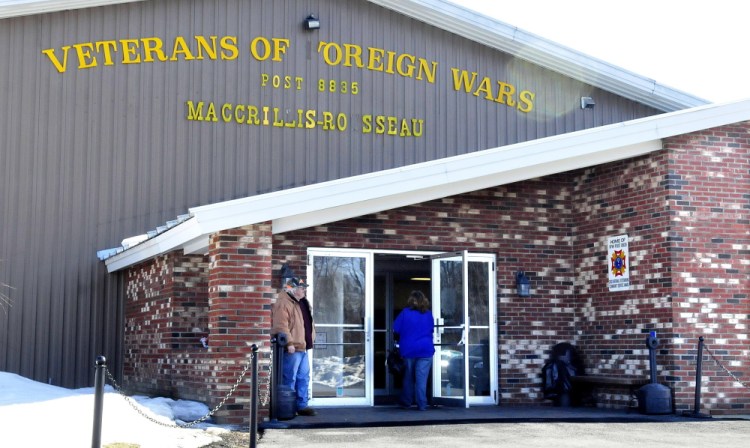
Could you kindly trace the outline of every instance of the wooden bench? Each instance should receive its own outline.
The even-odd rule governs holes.
[[[649,383],[649,379],[639,377],[627,376],[585,375],[582,376],[575,376],[571,377],[571,381],[574,385],[586,385],[593,391],[598,386],[608,386],[628,388],[630,399],[628,409],[638,408],[638,402],[636,394],[636,390],[642,386]]]

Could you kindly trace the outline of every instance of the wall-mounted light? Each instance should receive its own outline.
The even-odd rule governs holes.
[[[581,109],[590,109],[594,108],[595,104],[595,101],[590,97],[581,97]]]
[[[517,293],[519,297],[526,297],[530,296],[530,282],[524,271],[518,271],[516,274],[516,279]]]
[[[304,20],[303,24],[305,29],[308,30],[316,30],[320,28],[320,21],[315,15],[311,14]]]

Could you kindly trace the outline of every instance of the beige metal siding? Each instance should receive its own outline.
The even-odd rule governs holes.
[[[16,287],[10,292],[15,302],[6,315],[0,312],[0,369],[67,386],[91,385],[93,357],[102,353],[115,360],[123,354],[120,342],[122,298],[119,275],[108,276],[95,256],[96,250],[118,245],[122,238],[144,232],[186,212],[189,207],[406,165],[654,114],[655,110],[604,92],[363,1],[338,0],[274,1],[165,0],[144,2],[0,20],[0,206],[0,280]],[[159,37],[169,46],[176,35],[190,38],[195,35],[238,36],[239,57],[232,61],[157,62],[78,69],[72,48],[66,73],[58,73],[41,50],[79,43],[124,38]],[[346,113],[348,128],[344,132],[187,121],[185,101],[266,105],[292,111],[298,109]],[[317,51],[318,41],[348,43],[412,54],[439,63],[435,84],[371,70],[325,65]],[[535,109],[528,114],[452,89],[450,67],[465,69],[536,92]],[[424,119],[424,135],[418,139],[362,133],[362,115],[377,114]],[[258,36],[287,38],[292,42],[282,62],[251,60],[247,44]],[[263,74],[301,76],[305,79],[302,91],[260,87]],[[359,83],[359,95],[334,94],[317,90],[318,79]],[[301,22],[310,12],[319,15],[322,29],[312,32],[302,31]],[[594,110],[580,111],[579,97],[593,95],[597,104]]]

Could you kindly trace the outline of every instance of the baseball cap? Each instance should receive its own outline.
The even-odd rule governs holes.
[[[295,287],[308,287],[304,280],[296,277],[289,277],[291,278],[287,278],[285,283],[290,286]]]

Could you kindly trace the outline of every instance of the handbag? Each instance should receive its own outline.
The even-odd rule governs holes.
[[[389,352],[386,358],[386,363],[389,373],[395,376],[399,377],[403,375],[405,368],[405,361],[400,352],[398,344],[394,344],[393,348]]]

